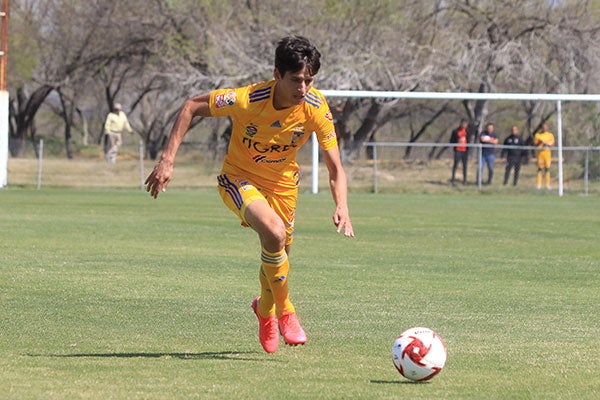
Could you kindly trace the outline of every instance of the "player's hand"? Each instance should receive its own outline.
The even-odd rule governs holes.
[[[154,168],[150,174],[145,181],[146,191],[149,192],[152,197],[156,199],[160,191],[165,192],[166,188],[170,181],[172,176],[173,170],[173,163],[165,160],[161,160]]]
[[[354,234],[351,222],[347,208],[337,208],[333,216],[333,221],[337,229],[337,234],[344,230],[344,236],[349,237],[354,237]]]

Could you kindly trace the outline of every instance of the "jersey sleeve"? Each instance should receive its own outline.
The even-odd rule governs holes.
[[[219,89],[215,90],[210,93],[210,101],[209,103],[211,115],[216,117],[233,116],[237,110],[244,107],[242,103],[244,98],[243,94],[244,88],[239,88],[237,89]]]
[[[320,105],[315,109],[313,117],[314,131],[316,133],[319,144],[322,150],[326,151],[338,146],[337,137],[331,111],[324,96],[319,92],[315,90],[320,98]]]

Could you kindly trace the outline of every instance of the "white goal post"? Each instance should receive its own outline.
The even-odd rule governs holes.
[[[600,95],[596,94],[554,94],[532,93],[475,93],[453,92],[417,92],[395,91],[339,90],[320,90],[326,97],[367,98],[394,99],[435,99],[458,100],[523,100],[546,101],[555,101],[557,109],[557,141],[558,163],[558,192],[559,196],[563,196],[563,149],[562,140],[563,136],[562,129],[562,101],[571,101],[600,102]],[[317,181],[317,172],[313,167],[313,193],[316,193]],[[313,166],[315,154],[313,150]]]

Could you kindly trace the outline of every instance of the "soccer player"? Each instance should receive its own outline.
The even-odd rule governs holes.
[[[537,155],[537,162],[538,166],[537,175],[537,189],[541,189],[543,177],[545,177],[545,184],[547,189],[551,189],[550,181],[551,152],[550,147],[554,146],[555,142],[554,135],[548,131],[548,125],[544,122],[540,131],[534,135],[534,146],[538,146]]]
[[[305,37],[291,36],[279,40],[275,53],[274,80],[232,89],[220,89],[191,98],[184,103],[172,128],[168,142],[160,160],[146,180],[147,190],[154,198],[167,187],[173,173],[173,163],[178,148],[194,117],[229,117],[233,120],[232,133],[229,146],[218,181],[219,192],[224,203],[240,218],[242,225],[251,227],[259,236],[261,247],[261,263],[259,271],[260,295],[253,300],[252,307],[259,321],[259,339],[265,351],[271,353],[277,350],[280,332],[286,344],[294,346],[304,344],[308,338],[300,324],[288,291],[289,255],[293,239],[295,211],[298,193],[299,166],[296,161],[296,152],[312,133],[316,133],[328,171],[330,187],[336,207],[332,218],[338,233],[343,232],[346,237],[354,236],[347,201],[347,180],[342,164],[331,112],[324,96],[312,86],[320,67],[320,53]]]

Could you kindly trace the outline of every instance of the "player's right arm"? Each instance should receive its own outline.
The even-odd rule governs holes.
[[[162,154],[159,162],[145,181],[146,186],[146,190],[152,197],[157,198],[160,191],[164,192],[172,177],[174,159],[180,145],[192,122],[193,118],[198,117],[210,117],[211,115],[209,103],[211,94],[207,93],[187,100],[183,105],[170,132],[168,143]]]

